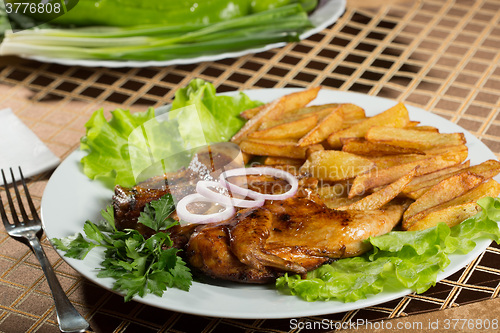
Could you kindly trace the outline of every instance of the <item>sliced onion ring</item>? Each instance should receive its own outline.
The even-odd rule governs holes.
[[[258,198],[254,200],[241,199],[227,196],[223,194],[213,191],[209,187],[222,188],[226,190],[228,189],[219,182],[213,181],[199,181],[196,186],[196,191],[203,196],[209,200],[215,202],[223,204],[227,206],[233,206],[247,208],[255,207],[259,207],[263,205],[265,200],[262,198]]]
[[[253,167],[249,168],[240,168],[228,170],[224,172],[220,175],[220,183],[228,188],[233,193],[250,197],[255,199],[276,200],[283,200],[293,196],[298,191],[298,180],[293,175],[286,171],[268,167]],[[229,182],[227,178],[235,176],[242,176],[244,175],[268,175],[287,180],[291,186],[290,190],[281,194],[265,194],[241,187]]]
[[[194,193],[186,196],[180,200],[177,204],[176,208],[177,214],[180,220],[190,223],[200,223],[202,224],[218,222],[228,219],[233,216],[236,212],[234,206],[230,205],[225,205],[224,203],[216,202],[220,204],[225,208],[223,211],[216,213],[204,215],[202,214],[195,214],[188,211],[187,207],[190,203],[197,202],[214,202],[206,197],[198,193]]]

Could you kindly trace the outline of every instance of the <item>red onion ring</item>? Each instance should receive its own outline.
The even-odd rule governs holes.
[[[228,196],[222,194],[209,189],[210,187],[222,188],[226,190],[228,189],[219,182],[213,181],[199,181],[196,186],[196,191],[200,194],[208,199],[208,200],[219,203],[229,206],[244,207],[244,208],[259,207],[263,205],[265,200],[262,198],[258,198],[254,200],[241,199]]]
[[[276,200],[283,200],[293,196],[298,191],[298,180],[293,175],[286,171],[268,167],[252,167],[250,168],[240,168],[228,170],[224,172],[220,175],[220,183],[228,188],[232,192],[234,193],[251,197],[255,199]],[[284,179],[288,181],[291,186],[291,189],[284,193],[280,194],[265,194],[241,187],[231,183],[226,179],[229,177],[247,175],[262,175],[262,174]]]
[[[221,212],[210,214],[205,215],[192,213],[187,210],[187,205],[194,202],[214,202],[208,198],[198,193],[194,193],[186,196],[180,200],[177,204],[176,208],[177,214],[180,220],[190,223],[198,223],[202,224],[218,222],[228,219],[233,216],[236,212],[234,206],[230,205],[226,205],[220,202],[216,202],[222,205],[226,209]]]

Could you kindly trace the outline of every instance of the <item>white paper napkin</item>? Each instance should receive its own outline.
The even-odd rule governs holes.
[[[17,181],[19,178],[18,165],[22,169],[24,177],[26,178],[51,169],[55,167],[60,163],[60,159],[52,153],[44,143],[13,113],[11,109],[0,110],[0,169],[3,169],[6,174],[7,182],[11,182],[11,178],[9,168],[13,168],[14,174]],[[4,180],[0,180],[1,185]]]

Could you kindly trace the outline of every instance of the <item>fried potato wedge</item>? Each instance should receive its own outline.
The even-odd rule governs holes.
[[[298,146],[306,146],[322,142],[332,133],[340,129],[342,125],[343,119],[343,111],[344,105],[342,105],[334,109],[332,107],[330,114],[323,119],[313,128],[298,141]]]
[[[305,159],[306,155],[307,147],[297,147],[297,142],[293,140],[270,140],[250,139],[246,139],[241,141],[239,145],[241,150],[245,153],[253,155],[264,156],[271,156],[291,158],[298,159]]]
[[[425,210],[453,199],[465,193],[478,185],[483,181],[483,177],[478,176],[466,171],[452,176],[443,180],[429,189],[427,192],[410,205],[403,215],[403,228],[409,227],[404,225],[406,221],[413,216]]]
[[[258,129],[261,130],[280,125],[300,120],[301,119],[310,117],[314,115],[318,117],[318,121],[323,119],[330,114],[331,110],[338,108],[339,104],[326,104],[328,105],[312,106],[308,107],[290,111],[282,117],[278,119],[267,119],[262,122]],[[311,112],[299,113],[295,114],[295,111],[299,112],[301,110],[306,110]]]
[[[319,144],[315,144],[308,146],[306,152],[306,158],[310,158],[308,157],[313,153],[317,151],[321,151],[325,150],[323,145]]]
[[[425,154],[430,155],[439,155],[445,153],[455,151],[453,152],[467,151],[468,147],[464,144],[460,144],[458,145],[442,147],[436,147],[424,150],[423,151]]]
[[[366,115],[364,109],[359,106],[355,104],[349,103],[344,103],[346,104],[342,104],[342,110],[345,122],[346,121],[350,121],[364,119],[366,118]]]
[[[322,200],[328,208],[333,209],[338,209],[342,207],[348,206],[355,203],[360,200],[359,199],[359,198],[336,197],[332,197],[330,198],[326,198],[322,199]]]
[[[258,129],[263,120],[268,117],[274,113],[282,114],[284,107],[284,103],[280,103],[279,99],[265,105],[265,107],[260,110],[257,114],[248,121],[243,126],[231,139],[230,141],[238,144],[250,134]]]
[[[273,168],[281,170],[286,171],[297,177],[300,175],[299,168],[301,167],[294,165],[288,165],[285,164],[281,165],[274,165],[272,166]]]
[[[318,115],[313,115],[308,117],[285,123],[264,129],[253,132],[248,135],[248,138],[265,139],[275,140],[284,139],[297,139],[301,138],[312,129],[315,127],[318,121]]]
[[[427,175],[428,176],[416,177],[403,191],[403,193],[410,198],[417,199],[430,189],[430,188],[444,179],[463,171],[467,171],[484,179],[485,180],[489,179],[500,173],[500,162],[496,160],[488,160],[480,164],[473,166],[468,166],[468,163],[463,165],[457,166],[454,168],[443,170],[443,174],[436,173]]]
[[[317,97],[318,93],[321,88],[320,86],[313,87],[283,96],[278,99],[279,103],[283,105],[283,109],[281,113],[276,112],[268,115],[268,119],[278,119],[291,112],[295,110],[303,108]]]
[[[421,125],[423,126],[419,126],[409,127],[409,129],[421,131],[427,131],[432,132],[439,133],[439,129],[435,127],[426,125]]]
[[[345,129],[332,133],[327,140],[329,145],[334,149],[341,148],[341,138],[364,137],[370,128],[376,126],[382,126],[403,127],[407,125],[409,121],[409,116],[407,110],[403,103],[398,103],[398,104],[383,112],[372,117],[369,117],[354,125]]]
[[[344,117],[344,120],[342,124],[341,129],[342,130],[346,129],[360,123],[366,119],[366,116],[365,118],[353,119],[345,119]]]
[[[272,166],[277,165],[287,165],[300,166],[304,163],[304,159],[300,159],[283,157],[267,156],[264,161],[264,165],[268,165]]]
[[[368,130],[365,136],[366,140],[373,142],[390,144],[390,145],[409,148],[422,149],[429,149],[437,147],[444,147],[465,144],[465,138],[463,133],[439,133],[403,128],[398,128],[383,126],[374,126]]]
[[[374,156],[401,155],[399,154],[425,154],[422,150],[411,148],[407,148],[394,146],[386,144],[378,143],[371,142],[361,138],[341,138],[342,147],[342,151],[351,153],[359,155]]]
[[[267,104],[263,104],[263,105],[258,106],[251,109],[248,109],[241,112],[240,115],[243,119],[248,120],[252,118],[258,114],[263,108],[267,106]]]
[[[324,200],[330,200],[334,198],[346,198],[347,200],[347,194],[349,190],[349,184],[347,183],[341,182],[337,182],[332,184],[327,184],[320,187],[318,187],[317,192],[321,199]],[[357,201],[360,198],[356,198]],[[339,207],[341,206],[337,206],[335,207]],[[355,200],[351,201],[354,202]]]
[[[321,87],[319,86],[283,96],[267,104],[254,116],[232,137],[231,142],[239,143],[251,133],[257,130],[262,122],[267,119],[278,119],[286,112],[303,107],[316,98]]]
[[[321,180],[332,181],[337,181],[352,178],[369,170],[374,167],[375,164],[371,161],[365,158],[356,155],[334,150],[325,150],[323,151],[316,151],[311,154],[301,168],[301,173],[308,174]]]
[[[474,215],[479,211],[480,207],[474,202],[469,202],[464,204],[448,207],[429,213],[421,219],[416,221],[406,230],[410,231],[414,231],[427,229],[436,226],[440,222],[445,222],[450,228],[461,223],[461,222]]]
[[[403,191],[403,193],[406,193],[408,188],[415,189],[419,189],[421,183],[425,187],[429,186],[426,182],[430,181],[434,181],[430,186],[432,186],[436,184],[440,181],[453,175],[459,173],[470,166],[470,160],[464,161],[464,163],[447,168],[424,175],[414,177],[411,182],[407,185]]]
[[[379,209],[397,196],[401,191],[411,180],[415,175],[418,168],[417,167],[396,181],[382,189],[367,196],[349,205],[336,208],[342,210],[372,210]]]
[[[412,162],[429,158],[432,155],[441,155],[445,153],[449,153],[454,152],[458,154],[460,153],[467,152],[468,150],[467,146],[463,145],[458,146],[448,147],[448,149],[439,148],[425,151],[423,155],[421,154],[412,154],[390,155],[386,156],[374,157],[366,156],[376,164],[376,167],[381,169]]]
[[[429,158],[429,155],[413,154],[405,154],[401,155],[396,155],[386,156],[374,157],[364,156],[369,159],[375,163],[377,168],[383,169],[395,166]]]
[[[421,123],[418,121],[414,121],[410,120],[404,128],[413,128],[419,125]]]
[[[310,115],[315,114],[319,115],[320,119],[327,115],[333,109],[339,108],[340,104],[336,103],[327,103],[329,104],[313,105],[299,108],[290,110],[285,114],[283,116],[285,119],[290,118],[309,116]]]
[[[489,181],[484,182],[460,196],[436,206],[430,208],[414,215],[410,218],[406,220],[406,224],[407,230],[420,230],[435,226],[438,222],[445,222],[450,226],[456,225],[465,219],[475,214],[475,212],[471,207],[476,207],[477,209],[476,201],[485,196],[497,197],[500,193],[500,184],[491,178]]]
[[[391,183],[408,173],[417,166],[419,166],[416,176],[426,174],[446,168],[463,162],[467,157],[467,150],[459,153],[452,152],[440,155],[433,155],[426,159],[419,160],[412,162],[398,165],[384,169],[380,169],[376,168],[356,177],[350,190],[349,197],[351,198],[357,195],[362,195],[368,190]]]

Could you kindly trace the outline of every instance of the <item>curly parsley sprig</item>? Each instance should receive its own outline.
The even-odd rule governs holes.
[[[120,231],[115,228],[113,208],[109,206],[100,212],[104,220],[96,224],[90,221],[86,221],[83,228],[86,238],[80,233],[60,239],[53,237],[52,242],[56,248],[66,252],[65,256],[82,260],[94,247],[104,247],[105,251],[98,277],[112,277],[115,281],[112,289],[125,293],[125,301],[129,301],[136,295],[142,297],[148,293],[161,296],[166,289],[174,287],[188,291],[192,282],[192,275],[182,258],[177,255],[180,250],[172,247],[172,241],[165,230],[179,223],[168,216],[175,210],[172,195],[166,195],[161,198],[148,204],[140,215],[138,222],[143,224],[158,232],[146,240],[137,230],[128,229]]]

